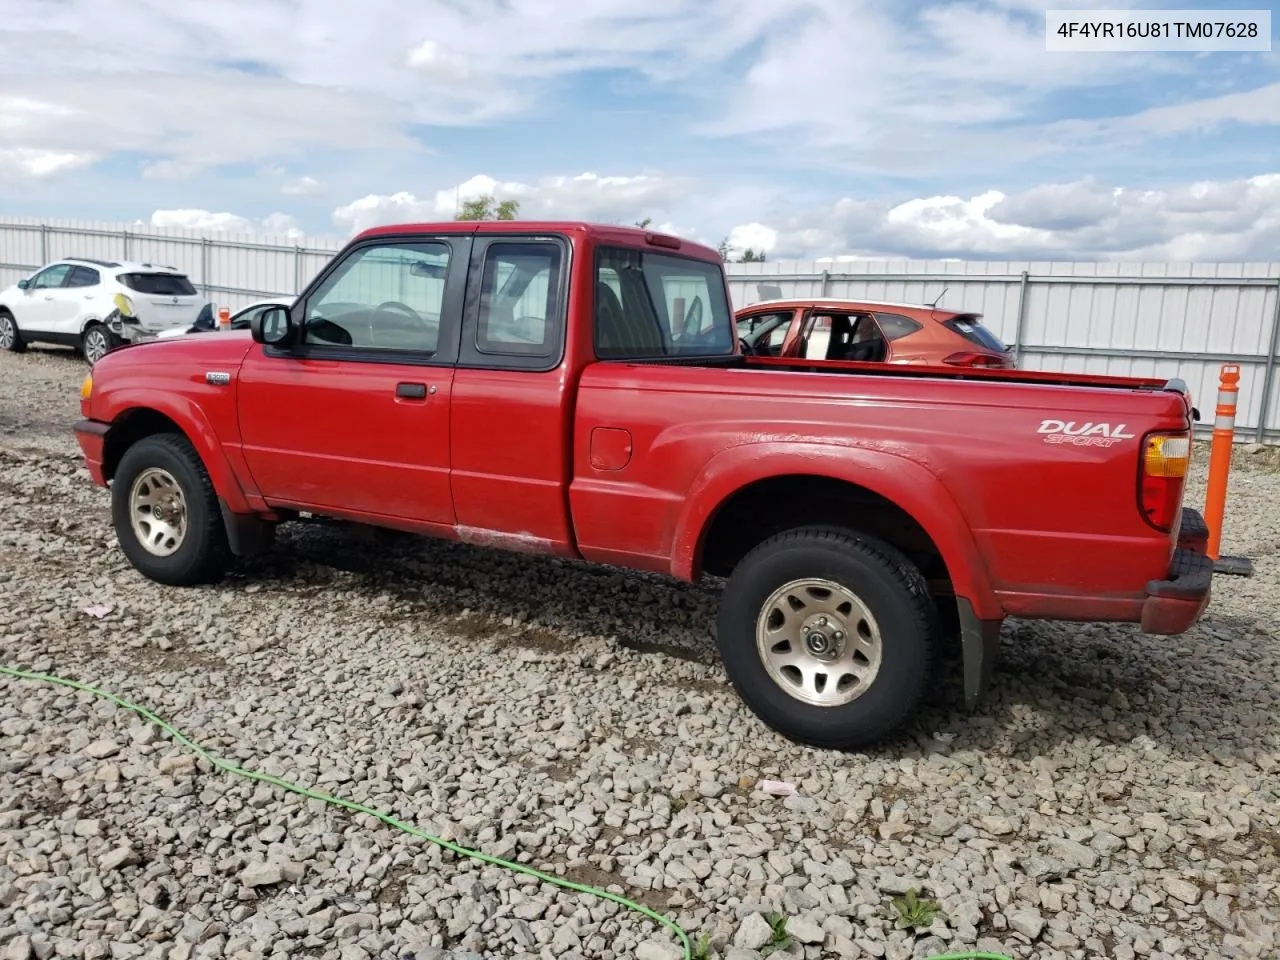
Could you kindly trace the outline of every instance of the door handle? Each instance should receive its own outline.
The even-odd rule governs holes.
[[[419,383],[402,382],[397,384],[396,389],[396,395],[399,398],[412,399],[424,399],[427,395],[427,388],[425,384]]]

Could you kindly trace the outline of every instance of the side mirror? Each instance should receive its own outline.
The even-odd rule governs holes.
[[[437,279],[442,279],[446,277],[447,273],[447,267],[443,264],[434,264],[419,260],[412,262],[409,268],[409,274],[414,277]]]
[[[17,288],[21,290],[27,290],[30,283],[30,279],[22,279],[17,282]]]
[[[290,309],[284,306],[276,305],[265,308],[251,318],[250,327],[252,339],[256,342],[279,347],[287,346],[293,340],[295,328],[293,324]]]

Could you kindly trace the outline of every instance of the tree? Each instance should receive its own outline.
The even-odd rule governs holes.
[[[651,223],[653,218],[646,217],[641,220],[635,222],[635,226],[642,229],[647,228]]]
[[[728,260],[731,249],[728,238],[724,238],[719,245],[717,249],[723,260]]]
[[[491,220],[516,220],[519,209],[519,202],[515,200],[496,201],[492,195],[487,195],[463,202],[459,211],[454,218],[460,221]]]
[[[766,256],[764,249],[758,252],[758,253],[751,248],[747,248],[741,257],[740,262],[765,262]]]

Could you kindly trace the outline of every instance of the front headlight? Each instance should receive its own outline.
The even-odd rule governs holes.
[[[91,397],[93,382],[92,375],[90,374],[84,378],[80,389],[80,393],[82,400],[87,400]]]
[[[135,316],[134,307],[129,297],[121,293],[116,293],[113,298],[113,302],[120,313],[122,317],[127,317],[132,318]]]

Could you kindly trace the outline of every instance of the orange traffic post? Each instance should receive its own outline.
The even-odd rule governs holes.
[[[1220,548],[1239,390],[1239,365],[1230,363],[1222,365],[1208,470],[1206,500],[1204,515],[1209,534],[1206,553],[1214,562],[1214,572],[1251,577],[1253,572],[1252,561],[1245,557],[1220,557]]]
[[[220,329],[225,330],[229,328],[230,320],[230,311],[228,306],[221,306],[218,310],[218,323]]]
[[[1208,469],[1205,518],[1209,533],[1207,554],[1211,559],[1218,560],[1225,506],[1238,397],[1239,365],[1230,363],[1222,365]]]

